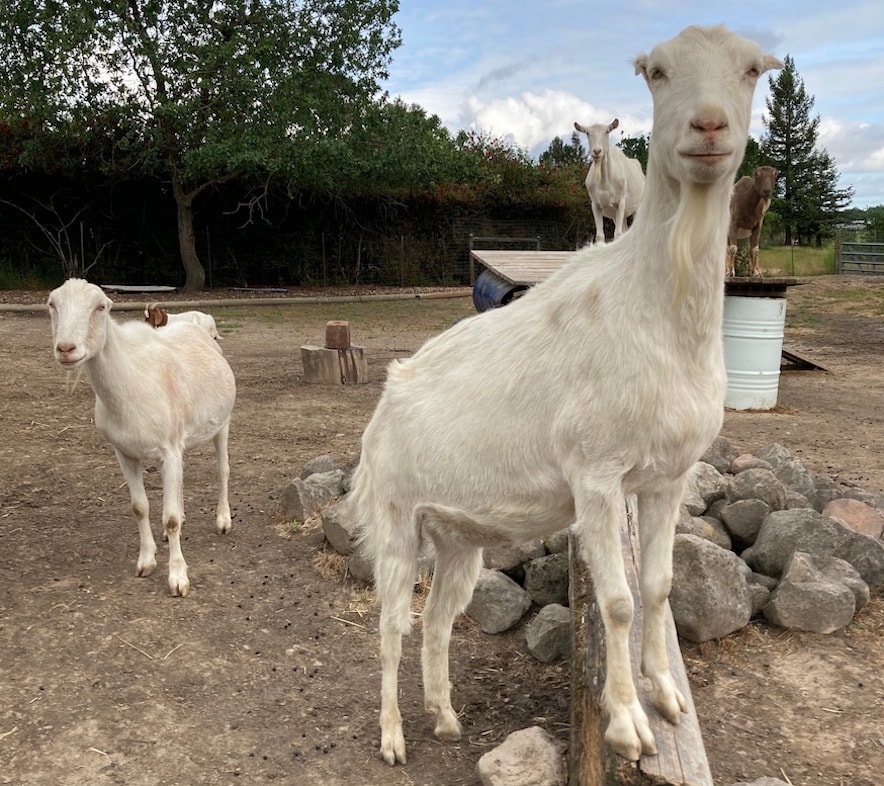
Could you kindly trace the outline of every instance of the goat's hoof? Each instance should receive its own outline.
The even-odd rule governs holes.
[[[230,519],[225,520],[216,520],[216,529],[219,534],[224,534],[230,531],[232,527],[232,523]]]
[[[188,597],[190,590],[190,585],[187,578],[177,580],[171,577],[169,579],[169,586],[172,596]]]
[[[619,756],[631,761],[637,761],[641,755],[656,755],[657,751],[656,742],[643,709],[637,701],[631,706],[623,707],[619,713],[612,713],[611,719],[605,732],[605,741]]]
[[[143,562],[139,560],[136,566],[136,576],[142,578],[150,576],[153,572],[156,566],[156,562]]]
[[[437,739],[447,742],[458,742],[461,738],[462,734],[460,725],[453,711],[450,709],[439,714],[434,732]]]
[[[399,724],[392,732],[382,731],[382,738],[380,751],[382,756],[386,763],[392,766],[398,762],[405,765],[407,762],[404,737],[401,726]]]

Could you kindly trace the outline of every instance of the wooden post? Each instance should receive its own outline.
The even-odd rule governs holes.
[[[572,615],[572,700],[569,786],[712,786],[712,779],[671,612],[667,611],[667,648],[673,680],[688,702],[688,712],[683,713],[678,727],[669,723],[650,705],[650,683],[640,675],[641,641],[643,611],[638,586],[639,547],[634,519],[630,512],[627,516],[627,529],[620,534],[627,578],[635,602],[635,613],[630,639],[630,653],[634,680],[640,701],[648,716],[658,749],[657,756],[642,756],[639,762],[628,762],[609,749],[603,738],[607,720],[601,707],[601,695],[605,677],[604,629],[588,568],[580,557],[574,534],[570,538],[570,600]]]

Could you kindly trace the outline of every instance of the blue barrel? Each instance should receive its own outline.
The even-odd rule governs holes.
[[[472,297],[475,308],[480,313],[489,309],[507,305],[515,297],[529,288],[525,285],[516,285],[511,283],[494,273],[486,269],[477,278],[474,285]]]

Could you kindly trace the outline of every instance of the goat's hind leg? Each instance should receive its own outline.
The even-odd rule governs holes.
[[[482,563],[482,546],[485,542],[498,540],[501,536],[466,513],[441,506],[420,505],[415,512],[422,524],[423,532],[431,538],[435,552],[435,566],[430,592],[423,612],[423,632],[422,665],[426,710],[436,717],[435,736],[441,740],[456,741],[461,738],[461,728],[450,699],[449,660],[449,645],[453,621],[469,604]]]
[[[189,594],[190,586],[186,565],[180,545],[180,533],[185,519],[183,503],[183,458],[181,452],[168,452],[163,458],[161,473],[163,485],[163,523],[169,549],[169,565],[168,584],[172,595],[185,597]]]
[[[149,518],[149,504],[144,485],[142,466],[140,460],[123,454],[115,448],[116,455],[129,491],[133,513],[138,524],[140,545],[135,574],[139,577],[147,577],[153,572],[156,566],[156,544],[151,530]]]
[[[381,755],[388,764],[407,763],[406,749],[398,700],[398,673],[402,650],[402,636],[411,633],[411,606],[414,584],[417,574],[419,539],[417,531],[413,527],[398,522],[402,540],[395,543],[395,538],[376,549],[374,572],[377,597],[381,606],[380,623],[380,654],[382,671],[380,725],[381,729]]]
[[[232,519],[228,497],[229,469],[228,439],[229,433],[229,422],[217,433],[213,439],[216,457],[218,481],[219,486],[218,501],[216,508],[216,528],[219,533],[225,533],[229,531],[232,525]]]

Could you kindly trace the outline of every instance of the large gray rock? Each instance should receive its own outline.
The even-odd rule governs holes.
[[[301,479],[307,479],[311,474],[324,473],[343,469],[334,457],[328,454],[324,454],[315,457],[307,461],[303,467],[300,475]]]
[[[723,548],[731,549],[731,538],[722,523],[716,518],[709,516],[691,516],[682,505],[680,517],[676,524],[676,534],[692,534],[710,541]]]
[[[754,544],[744,551],[741,556],[755,571],[771,576],[780,576],[794,553],[800,551],[819,557],[835,556],[851,564],[872,589],[884,585],[884,543],[869,536],[854,532],[834,519],[826,517],[809,508],[773,512],[767,516]]]
[[[482,568],[476,584],[471,601],[466,610],[467,615],[476,621],[484,632],[492,634],[504,632],[516,625],[531,605],[531,598],[516,582],[501,572]]]
[[[772,511],[785,509],[787,502],[787,496],[785,488],[776,476],[773,471],[759,468],[751,468],[733,476],[728,487],[727,496],[728,502],[732,503],[741,500],[759,499],[765,502]]]
[[[855,611],[854,593],[845,584],[827,577],[815,566],[813,556],[802,552],[796,552],[785,567],[782,579],[772,594],[770,601],[763,610],[764,616],[774,624],[787,629],[807,631],[826,634],[842,628],[851,622]]]
[[[571,632],[571,613],[569,609],[559,604],[550,604],[541,609],[537,616],[526,626],[526,640],[529,653],[538,660],[545,663],[550,663],[561,657],[566,657],[570,654]]]
[[[717,500],[725,497],[728,483],[722,474],[712,465],[703,461],[699,461],[694,464],[688,476],[685,493],[682,499],[682,503],[692,515],[698,516],[705,512],[710,505]]]
[[[748,569],[736,555],[704,539],[691,535],[676,535],[673,554],[673,579],[670,604],[679,635],[696,643],[725,636],[743,627],[748,623],[753,611],[753,603],[747,580]]]
[[[339,554],[346,556],[352,554],[358,535],[358,524],[351,505],[347,504],[347,500],[344,496],[337,502],[322,509],[321,514],[322,527],[326,538],[334,550]]]
[[[302,523],[315,514],[318,509],[343,493],[343,479],[345,474],[342,470],[338,469],[322,473],[313,473],[307,479],[296,478],[283,490],[281,502],[283,518],[288,522],[298,521]]]
[[[483,552],[484,567],[493,570],[509,571],[521,566],[524,562],[546,555],[546,549],[542,540],[538,538],[519,544],[503,544],[491,547],[485,548]]]
[[[563,747],[550,734],[540,727],[532,727],[511,733],[502,744],[482,756],[477,765],[479,777],[483,786],[563,786]]]
[[[700,458],[701,461],[710,464],[722,473],[728,472],[732,462],[739,455],[739,451],[724,437],[718,435]]]
[[[567,605],[569,594],[569,566],[567,553],[562,552],[537,558],[525,563],[525,578],[524,587],[534,602],[542,606],[554,603]]]
[[[761,528],[762,523],[771,510],[769,505],[761,499],[741,499],[727,505],[720,512],[721,519],[729,533],[734,537],[745,544],[750,544],[754,543]]]

